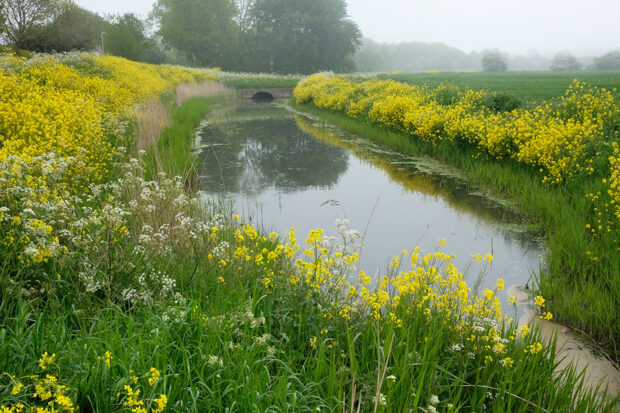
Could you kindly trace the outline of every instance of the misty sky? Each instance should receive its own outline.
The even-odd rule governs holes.
[[[467,51],[497,48],[510,53],[525,53],[533,49],[548,53],[566,50],[579,55],[598,55],[613,49],[620,49],[620,25],[617,20],[620,15],[620,0],[472,0],[347,0],[349,15],[359,26],[365,36],[381,42],[403,42],[408,41],[441,42]],[[153,0],[76,0],[80,6],[101,14],[133,12],[145,17],[152,8]]]

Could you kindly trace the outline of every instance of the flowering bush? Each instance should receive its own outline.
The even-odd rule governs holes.
[[[544,182],[559,183],[568,181],[579,175],[593,173],[592,164],[601,158],[602,154],[610,139],[617,138],[618,123],[620,108],[612,93],[604,89],[591,88],[575,80],[566,93],[556,102],[531,108],[516,108],[510,111],[500,112],[489,109],[484,103],[489,94],[483,91],[463,90],[445,85],[433,90],[425,86],[414,86],[392,81],[369,80],[359,83],[340,77],[331,77],[324,74],[317,74],[302,80],[293,93],[298,103],[311,102],[321,108],[344,112],[351,117],[364,119],[371,123],[396,129],[430,142],[445,140],[473,145],[481,153],[498,159],[511,158],[540,170]]]
[[[303,80],[293,92],[298,103],[312,103],[320,108],[346,113],[350,117],[362,119],[370,123],[398,130],[434,144],[444,140],[460,147],[468,146],[474,150],[474,156],[485,156],[499,160],[511,159],[528,166],[541,174],[543,183],[555,184],[570,183],[591,175],[602,176],[606,190],[587,195],[593,200],[594,219],[587,225],[587,231],[609,239],[619,248],[617,235],[620,221],[618,173],[618,142],[620,126],[620,104],[610,91],[588,86],[575,80],[563,96],[551,102],[529,107],[515,107],[511,110],[499,111],[489,108],[487,101],[494,96],[486,91],[462,90],[455,86],[445,85],[432,89],[426,86],[414,86],[390,80],[380,81],[375,79],[359,82],[327,74],[316,74]]]
[[[100,57],[74,53],[63,55],[37,55],[31,59],[0,57],[0,235],[0,255],[6,264],[0,276],[0,283],[7,292],[14,286],[29,296],[57,289],[66,281],[82,287],[78,292],[133,297],[138,295],[136,283],[148,288],[149,293],[142,293],[143,299],[152,294],[169,294],[175,283],[163,273],[148,266],[139,267],[141,249],[147,249],[145,236],[138,231],[134,242],[128,242],[135,233],[127,230],[128,217],[132,211],[128,196],[139,195],[135,213],[141,213],[142,202],[152,201],[147,193],[161,195],[152,183],[140,182],[135,168],[119,179],[110,181],[122,169],[112,170],[128,160],[122,145],[130,144],[129,128],[140,105],[150,98],[157,97],[180,82],[192,82],[214,78],[201,72],[175,67],[146,65],[108,56]],[[161,180],[169,196],[176,195],[178,207],[182,209],[182,189],[174,191],[175,184],[168,180]],[[131,194],[121,189],[123,185],[137,193]],[[80,279],[71,279],[77,273]]]

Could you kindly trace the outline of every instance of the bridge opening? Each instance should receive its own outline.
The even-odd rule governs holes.
[[[265,91],[259,91],[254,94],[251,99],[255,102],[258,103],[269,103],[274,101],[275,100],[274,96],[270,93]]]

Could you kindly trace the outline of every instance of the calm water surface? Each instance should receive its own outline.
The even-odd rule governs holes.
[[[199,131],[194,148],[198,155],[202,189],[210,196],[233,200],[237,211],[264,229],[284,234],[292,227],[296,228],[299,242],[303,242],[310,229],[324,228],[328,235],[337,235],[333,224],[336,219],[349,219],[350,228],[367,232],[361,253],[360,266],[369,274],[384,273],[390,258],[404,249],[411,251],[415,245],[432,252],[441,238],[447,239],[441,251],[456,255],[455,265],[462,271],[470,265],[471,255],[491,253],[494,257],[492,267],[486,274],[481,286],[493,288],[496,278],[504,278],[507,286],[533,284],[532,272],[537,272],[542,264],[542,247],[533,234],[525,230],[521,217],[501,202],[490,199],[460,178],[428,159],[408,156],[371,143],[361,137],[346,133],[317,119],[310,118],[276,106],[220,109]],[[471,266],[466,276],[472,284],[477,278],[480,266]]]

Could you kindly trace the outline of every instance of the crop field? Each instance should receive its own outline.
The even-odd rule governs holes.
[[[512,94],[517,97],[528,101],[532,100],[539,101],[559,97],[563,95],[575,79],[581,82],[597,88],[604,88],[610,91],[620,88],[620,71],[537,72],[453,72],[445,71],[433,73],[429,72],[411,73],[382,73],[375,75],[378,80],[392,80],[418,86],[426,85],[430,87],[435,88],[445,83],[451,84],[463,88],[470,88],[476,90],[486,90],[492,92],[500,92]]]
[[[510,318],[519,302],[502,309],[497,294],[504,290],[504,280],[474,296],[441,238],[433,251],[396,251],[386,272],[378,275],[376,286],[357,266],[360,233],[348,227],[346,220],[337,222],[337,238],[318,228],[307,234],[268,234],[241,219],[229,205],[193,191],[189,140],[217,96],[191,98],[181,104],[174,97],[176,88],[214,80],[214,74],[184,68],[134,63],[124,59],[75,53],[0,59],[0,412],[88,412],[327,411],[547,411],[611,411],[616,401],[601,389],[586,389],[583,374],[572,367],[557,373],[558,356],[555,347],[544,345],[538,328],[518,325]],[[596,241],[619,248],[613,236],[617,232],[618,148],[599,145],[618,109],[606,92],[575,85],[566,107],[589,120],[569,127],[581,140],[557,143],[564,157],[535,157],[550,142],[542,138],[535,151],[524,152],[523,165],[541,167],[549,187],[580,180],[597,182],[602,192],[581,201],[602,212],[579,230],[592,240],[591,265],[607,266],[617,252],[603,253]],[[494,139],[479,141],[470,141],[493,156],[515,157],[515,147]],[[552,320],[559,296],[534,297],[538,317]],[[314,76],[299,87],[296,95],[313,96],[332,81]],[[488,271],[494,256],[472,255],[472,269]],[[161,132],[161,140],[136,142],[148,125]],[[143,121],[154,113],[152,101],[164,102],[161,118]],[[603,299],[612,287],[600,282],[600,305],[614,305]],[[376,120],[399,119],[385,106]],[[557,113],[541,111],[540,128]],[[431,123],[427,139],[437,138],[437,123]],[[479,96],[470,93],[463,101],[474,105]],[[581,153],[593,143],[600,153]]]

